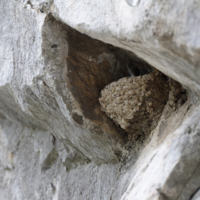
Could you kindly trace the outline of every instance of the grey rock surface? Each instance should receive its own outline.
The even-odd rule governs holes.
[[[1,143],[0,150],[0,156],[1,160],[0,171],[1,200],[18,199],[30,199],[28,200],[43,199],[109,199],[112,193],[112,188],[115,186],[119,167],[118,165],[108,164],[103,164],[98,166],[93,162],[82,162],[73,163],[72,170],[69,171],[67,161],[70,165],[70,160],[75,160],[76,156],[71,152],[68,151],[62,141],[58,139],[53,139],[52,135],[47,132],[36,129],[27,128],[16,122],[12,122],[5,120],[1,120],[0,139]]]
[[[55,0],[51,8],[51,12],[57,17],[74,28],[92,37],[125,49],[132,51],[152,65],[166,74],[185,85],[193,89],[199,90],[199,56],[200,40],[198,36],[200,32],[199,26],[200,22],[199,10],[200,8],[200,2],[196,0],[187,1],[187,0],[180,1],[180,0],[167,2],[158,0],[141,0],[137,6],[133,7],[129,6],[126,1],[117,0],[113,2],[112,0],[104,2],[97,0],[92,1],[88,0],[79,1],[73,0],[75,1],[68,0],[63,2],[62,0]]]
[[[199,200],[200,198],[200,190],[198,190],[192,198],[191,200]]]
[[[111,1],[89,0],[76,1],[72,0],[0,0],[1,17],[0,22],[0,200],[61,200],[65,199],[114,200],[157,200],[195,200],[199,198],[200,178],[200,120],[199,94],[200,25],[200,2],[195,0],[171,1],[148,0],[132,1],[133,7],[124,0]],[[149,134],[136,138],[132,137],[119,127],[102,111],[98,100],[102,89],[112,82],[131,75],[140,76],[151,72],[153,67],[179,82],[187,91],[184,103],[174,108],[170,103],[170,91],[168,101],[164,107],[156,126]]]

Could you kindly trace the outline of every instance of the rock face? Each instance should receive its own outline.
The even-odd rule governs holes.
[[[5,200],[26,199],[31,200],[41,199],[50,200],[72,199],[139,200],[155,199],[184,200],[195,200],[199,198],[200,176],[199,166],[200,160],[200,122],[199,97],[200,85],[199,81],[200,17],[199,11],[200,5],[199,1],[173,1],[167,2],[155,0],[126,1],[122,0],[113,1],[87,0],[80,1],[66,0],[1,0],[0,5],[1,14],[0,27],[0,199]],[[161,72],[156,73],[154,67]]]

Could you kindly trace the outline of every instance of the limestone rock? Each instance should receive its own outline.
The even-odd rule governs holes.
[[[200,197],[200,190],[198,190],[192,198],[191,200],[198,200]]]
[[[199,86],[199,65],[200,61],[199,52],[200,44],[199,31],[200,18],[199,14],[200,4],[197,0],[170,1],[170,2],[155,0],[149,0],[131,1],[138,3],[137,6],[132,7],[124,0],[118,0],[114,1],[110,0],[103,2],[99,0],[89,1],[91,0],[84,0],[80,2],[75,0],[68,0],[63,2],[63,0],[56,0],[51,8],[53,15],[57,17],[77,30],[94,38],[119,47],[132,51],[138,56],[146,61],[153,66],[172,78],[181,83],[194,90],[200,90]]]
[[[200,2],[195,0],[169,1],[148,0],[132,1],[134,6],[130,6],[125,0],[108,1],[92,0],[0,0],[0,7],[1,16],[0,21],[0,200],[7,200],[50,200],[76,199],[107,200],[146,200],[153,199],[186,200],[198,198],[198,190],[200,186],[199,158],[200,152],[200,123],[199,95],[200,87],[199,79],[200,17]],[[117,85],[119,79],[124,80],[138,80],[142,77],[149,77],[154,68],[158,69],[167,79],[166,91],[161,90],[158,96],[164,103],[157,104],[145,96],[138,110],[132,114],[142,116],[146,119],[157,111],[158,121],[152,120],[152,128],[145,138],[141,136],[134,140],[129,139],[130,134],[117,126],[102,110],[99,102],[100,92],[109,84]],[[123,114],[126,120],[125,126],[129,130],[129,111]],[[162,107],[162,112],[155,109],[151,112],[148,106]],[[149,84],[147,88],[157,94],[155,88]],[[138,115],[139,109],[144,109],[144,115]],[[182,86],[188,92],[182,93]],[[142,122],[138,119],[138,124],[141,128]],[[137,99],[141,97],[137,91]],[[137,77],[124,78],[133,75]]]

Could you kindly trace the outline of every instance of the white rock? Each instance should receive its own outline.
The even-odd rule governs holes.
[[[200,91],[199,77],[200,21],[200,3],[196,0],[189,0],[165,1],[151,0],[129,1],[133,6],[128,5],[125,0],[92,0],[0,0],[0,157],[0,199],[4,200],[27,199],[51,199],[55,200],[68,199],[102,199],[125,200],[169,199],[188,200],[194,195],[193,199],[197,200],[200,193],[196,193],[200,186],[199,157],[200,153],[199,122],[200,116],[198,92]],[[125,51],[117,49],[113,52],[112,47],[81,35],[71,29],[67,25],[93,38],[133,52],[138,56],[154,67],[183,84],[188,90],[189,101],[167,119],[161,117],[158,127],[150,134],[150,138],[142,144],[140,140],[126,149],[123,145],[123,138],[106,115],[101,114],[92,97],[83,105],[85,95],[78,100],[75,96],[76,90],[81,88],[82,84],[74,89],[70,89],[82,78],[82,73],[88,75],[84,80],[85,85],[91,86],[91,82],[95,83],[99,90],[103,88],[112,74],[119,78],[122,67],[120,63],[126,64],[129,57],[136,58]],[[80,69],[73,80],[66,79],[66,75],[74,73],[74,69]],[[85,87],[85,91],[98,95],[94,87],[89,88]],[[70,58],[75,67],[68,70]],[[84,105],[91,108],[91,112],[86,113]],[[78,65],[75,58],[79,60],[83,59],[82,64]],[[72,52],[75,48],[78,52],[74,57]],[[88,73],[87,69],[93,69],[92,73]],[[104,86],[98,84],[105,80]],[[89,62],[84,60],[86,56]],[[78,81],[70,84],[74,80]]]

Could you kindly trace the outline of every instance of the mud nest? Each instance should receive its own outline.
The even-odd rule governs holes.
[[[171,108],[171,110],[175,110],[178,106],[180,97],[184,91],[180,84],[167,77],[157,70],[151,73],[142,76],[138,76],[126,77],[121,79],[106,86],[101,92],[101,96],[99,100],[102,109],[109,117],[113,119],[115,123],[127,132],[136,134],[147,133],[156,127],[159,119],[162,113],[164,107],[167,103]]]

